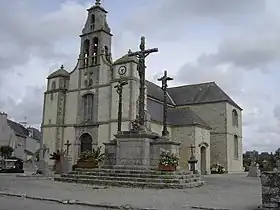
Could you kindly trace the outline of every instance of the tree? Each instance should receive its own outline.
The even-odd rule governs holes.
[[[14,150],[12,147],[8,146],[1,146],[0,149],[1,156],[2,158],[6,158],[11,157]]]

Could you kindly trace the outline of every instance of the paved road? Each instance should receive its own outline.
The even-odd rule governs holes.
[[[19,193],[23,193],[31,196],[51,198],[56,198],[62,200],[74,200],[85,201],[98,204],[125,205],[130,204],[137,207],[147,208],[157,208],[161,210],[185,210],[185,206],[194,206],[213,207],[226,209],[243,210],[250,210],[254,209],[261,204],[261,187],[259,178],[246,177],[246,174],[236,175],[227,174],[223,175],[213,175],[205,177],[206,185],[199,188],[176,190],[169,189],[164,190],[127,188],[107,188],[95,186],[84,185],[55,182],[51,180],[40,180],[33,178],[19,178],[12,174],[0,176],[0,191]]]
[[[84,206],[70,205],[58,204],[51,202],[39,201],[21,198],[12,197],[0,196],[0,210],[21,210],[25,209],[32,210],[51,210],[49,209],[58,210],[104,210],[103,208],[83,207]]]

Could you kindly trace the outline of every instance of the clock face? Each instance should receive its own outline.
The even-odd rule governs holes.
[[[124,75],[126,72],[126,67],[125,66],[121,66],[118,70],[118,72],[120,75]]]

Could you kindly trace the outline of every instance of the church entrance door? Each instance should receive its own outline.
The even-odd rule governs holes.
[[[200,166],[201,174],[204,175],[206,174],[206,147],[202,146],[201,146],[200,150],[200,154],[201,158],[200,159]]]
[[[86,151],[90,151],[91,153],[92,149],[92,139],[90,135],[91,134],[85,133],[86,134],[82,134],[80,138],[81,144],[81,149],[80,147],[81,153]]]

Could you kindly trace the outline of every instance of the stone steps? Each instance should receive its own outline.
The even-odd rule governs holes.
[[[175,179],[173,178],[181,179],[185,178],[188,179],[193,178],[200,177],[199,175],[195,174],[182,175],[172,174],[161,174],[137,173],[131,174],[127,173],[123,173],[105,172],[100,172],[96,171],[92,172],[79,172],[73,171],[75,172],[71,172],[67,175],[77,175],[96,176],[104,176],[121,177],[125,177],[144,178],[154,178],[171,179]],[[64,176],[66,175],[61,175]]]
[[[139,182],[158,183],[177,183],[179,184],[184,183],[188,183],[193,182],[200,181],[200,179],[199,177],[195,178],[191,178],[185,179],[182,177],[175,177],[166,179],[162,178],[144,178],[134,177],[116,176],[101,176],[83,175],[74,175],[66,174],[68,175],[63,175],[60,177],[65,178],[80,179],[84,179],[99,180],[97,179],[103,180],[128,181],[135,182]]]
[[[82,179],[76,179],[65,177],[58,177],[60,178],[55,178],[55,181],[61,181],[65,182],[86,184],[99,185],[105,185],[119,187],[126,187],[145,188],[153,188],[162,189],[167,188],[180,189],[198,187],[203,185],[205,183],[202,181],[200,181],[182,184],[166,183],[157,183],[137,182],[126,181],[106,180],[102,180]]]
[[[96,169],[77,169],[74,171],[67,174],[62,174],[61,176],[54,179],[55,181],[70,182],[87,184],[98,185],[106,185],[120,187],[129,187],[152,188],[177,188],[181,189],[186,188],[202,186],[205,183],[201,180],[201,176],[197,174],[193,174],[190,172],[183,171],[167,172],[159,171],[155,170],[119,169],[110,169],[98,168]]]
[[[102,172],[106,173],[110,172],[117,173],[137,174],[143,174],[160,175],[188,175],[192,174],[191,172],[187,171],[176,171],[172,172],[155,170],[148,170],[126,169],[108,169],[100,168],[90,169],[86,169],[76,168],[74,172],[76,173],[83,172],[81,173],[90,172]]]

